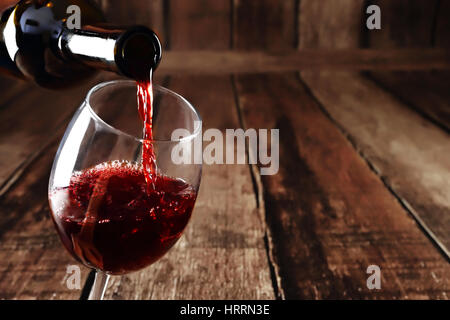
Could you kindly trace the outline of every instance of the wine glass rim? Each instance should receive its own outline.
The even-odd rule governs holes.
[[[108,123],[99,116],[92,107],[90,102],[92,94],[103,88],[111,85],[120,84],[136,84],[136,82],[132,80],[125,80],[121,79],[119,80],[115,80],[103,82],[96,85],[90,89],[85,99],[85,105],[96,120],[100,122],[118,135],[122,135],[130,137],[141,143],[148,141],[155,143],[175,143],[186,142],[191,140],[198,136],[201,131],[202,127],[202,120],[199,114],[189,101],[179,94],[169,89],[153,83],[153,88],[157,87],[156,88],[162,92],[170,94],[178,98],[194,113],[198,120],[198,123],[195,125],[193,133],[187,136],[177,139],[159,139],[149,140],[140,138],[116,128]]]

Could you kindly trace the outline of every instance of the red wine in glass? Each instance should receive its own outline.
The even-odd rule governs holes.
[[[64,245],[73,256],[87,266],[96,269],[95,280],[89,296],[90,300],[101,300],[110,274],[117,275],[139,270],[153,263],[168,251],[180,237],[190,218],[200,184],[202,167],[201,163],[189,163],[178,165],[171,163],[173,147],[192,146],[201,133],[197,125],[200,120],[198,113],[189,102],[170,90],[156,86],[152,88],[151,73],[157,66],[161,58],[161,47],[156,35],[143,26],[128,31],[118,39],[120,58],[115,60],[121,73],[137,81],[137,101],[139,113],[143,123],[143,134],[134,132],[134,118],[128,111],[136,112],[136,103],[130,102],[130,96],[136,93],[136,82],[117,80],[99,84],[91,89],[67,129],[54,161],[49,182],[49,197],[53,220]],[[178,124],[192,133],[188,139],[172,140],[169,134],[178,128]],[[158,119],[153,116],[153,88],[158,102]],[[159,141],[155,140],[152,132],[155,121],[162,130],[157,134],[161,136]],[[160,168],[156,166],[156,154]]]
[[[182,180],[160,175],[154,182],[154,190],[148,192],[145,170],[142,165],[121,161],[102,163],[91,169],[74,174],[68,187],[55,189],[50,195],[51,208],[58,208],[54,215],[54,220],[64,245],[75,258],[87,265],[111,274],[123,274],[141,269],[156,261],[168,251],[180,237],[190,218],[196,198],[196,190]]]
[[[166,176],[157,171],[152,129],[153,98],[151,74],[147,80],[137,82],[137,97],[138,111],[143,121],[142,163],[134,163],[119,160],[102,163],[94,167],[73,173],[67,187],[56,188],[50,192],[49,197],[55,224],[65,247],[77,259],[86,265],[110,274],[123,274],[141,269],[153,263],[166,253],[180,237],[190,218],[196,199],[196,189],[181,179],[177,179]]]

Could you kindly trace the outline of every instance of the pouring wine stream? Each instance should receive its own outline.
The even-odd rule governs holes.
[[[153,81],[152,76],[154,70],[150,69],[148,80],[137,81],[137,99],[138,111],[144,124],[143,129],[142,163],[147,184],[147,189],[148,193],[155,191],[155,185],[157,177],[157,173],[156,158],[153,146],[153,131],[152,133],[153,125]]]
[[[153,146],[153,103],[154,99],[153,90],[153,69],[150,69],[148,79],[141,80],[137,80],[137,102],[138,112],[143,122],[142,164],[147,188],[147,194],[151,195],[152,192],[156,192],[156,185],[157,173],[156,158]],[[97,221],[98,210],[89,210],[92,206],[97,207],[99,203],[94,195],[91,199],[83,225],[78,236],[78,240],[84,242],[85,251],[74,240],[74,251],[81,257],[85,257],[92,261],[96,261],[99,265],[103,265],[102,256],[92,244],[95,225],[94,221]],[[103,298],[110,275],[102,272],[97,272],[91,292],[88,300],[103,299]],[[105,183],[108,183],[101,174],[93,190],[94,194],[99,193],[102,201],[105,193],[96,192],[98,188],[105,189]]]

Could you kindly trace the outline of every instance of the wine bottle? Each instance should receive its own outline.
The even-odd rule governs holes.
[[[94,3],[88,0],[24,0],[17,2],[9,0],[0,0],[0,72],[7,73],[33,81],[41,86],[49,88],[58,88],[70,86],[79,83],[94,74],[96,70],[105,70],[115,72],[139,81],[149,77],[150,70],[156,68],[161,58],[161,44],[156,34],[148,28],[143,26],[121,27],[107,25],[102,13]],[[81,28],[70,28],[67,22],[69,6],[77,6],[80,10]]]

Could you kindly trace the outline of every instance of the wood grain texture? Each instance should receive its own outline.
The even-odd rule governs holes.
[[[369,46],[379,48],[419,47],[424,48],[433,46],[438,47],[444,47],[450,33],[447,22],[450,9],[448,1],[441,1],[437,0],[431,1],[386,1],[373,1],[382,7],[383,17],[383,27],[381,31],[367,33]],[[384,72],[380,70],[374,70],[368,74],[381,87],[389,91],[414,110],[448,132],[450,120],[449,115],[449,95],[448,76],[447,72],[437,72],[433,71],[421,72]]]
[[[274,295],[264,243],[264,227],[259,217],[249,169],[247,165],[205,165],[201,187],[191,222],[179,243],[164,257],[158,262],[141,272],[112,279],[107,291],[107,299],[272,299]],[[169,87],[187,98],[197,109],[203,117],[204,129],[217,128],[223,131],[227,128],[238,128],[239,124],[231,84],[230,77],[176,77],[171,80]]]
[[[199,50],[204,49],[214,50],[227,49],[230,47],[231,13],[230,0],[217,0],[213,1],[195,0],[186,1],[184,0],[171,0],[169,6],[170,36],[171,50],[195,49]]]
[[[432,44],[432,40],[434,21],[439,0],[398,0],[394,1],[386,0],[374,0],[370,2],[379,6],[382,13],[382,29],[374,31],[367,32],[368,37],[368,43],[370,47],[379,48],[420,47],[430,47]]]
[[[369,31],[365,32],[366,39],[362,39],[370,48],[382,48],[419,47],[423,48],[430,47],[433,41],[434,25],[439,1],[381,1],[368,1],[367,4],[376,4],[380,6],[382,13],[382,30]],[[439,77],[427,72],[418,73],[414,76],[410,73],[380,72],[383,66],[370,73],[371,78],[377,79],[377,83],[399,97],[418,112],[444,127],[447,128],[448,94],[448,88],[444,77],[438,81]],[[319,38],[325,46],[346,35],[348,40],[338,40],[339,43],[349,46],[357,46],[356,40],[352,43],[351,39],[356,39],[357,32],[355,28],[349,29],[326,26],[322,28],[330,32],[323,32]],[[420,203],[428,203],[428,215],[435,216],[430,224],[437,226],[445,211],[439,210],[434,215],[432,205],[433,201],[427,200],[421,200],[415,199]],[[306,37],[301,37],[302,28],[300,28],[300,46],[320,46],[320,41]],[[379,156],[384,158],[386,164],[390,163],[390,158],[387,153],[383,154],[385,150],[380,152]],[[335,97],[329,99],[326,103],[333,104],[334,99],[339,95],[336,90]],[[349,12],[357,13],[358,9],[356,5],[352,10],[345,9]],[[397,173],[397,179],[402,175],[409,176],[408,172]],[[438,234],[448,234],[444,226]],[[404,155],[408,154],[408,145],[404,145]],[[441,27],[436,27],[436,40],[438,36]],[[323,16],[327,10],[316,9]],[[444,139],[440,139],[444,149],[446,144]],[[435,172],[439,175],[439,169],[435,168]],[[412,130],[404,128],[405,133]],[[420,170],[419,163],[415,169]],[[356,88],[353,94],[357,95]],[[427,195],[433,192],[428,190]],[[384,125],[389,128],[389,123]],[[337,36],[332,32],[338,32]],[[341,93],[342,98],[346,96]],[[443,23],[438,21],[438,25]]]
[[[66,284],[67,276],[66,269],[68,265],[76,265],[75,261],[65,250],[56,232],[49,212],[47,196],[48,180],[52,163],[56,150],[57,144],[55,143],[44,151],[26,170],[19,182],[0,199],[0,299],[79,299],[81,290],[69,290]],[[81,267],[81,288],[88,274],[88,269]],[[60,130],[56,133],[61,136],[64,130]]]
[[[440,70],[426,72],[410,72],[406,71],[402,72],[381,72],[371,73],[370,77],[376,81],[376,83],[394,94],[413,109],[427,118],[448,132],[450,132],[450,89],[449,85],[450,81],[450,72]]]
[[[237,76],[238,101],[247,127],[281,129],[281,166],[279,175],[260,178],[251,166],[205,166],[203,183],[191,223],[177,246],[158,262],[146,270],[111,280],[106,299],[273,299],[277,291],[274,281],[285,298],[367,298],[382,299],[391,298],[448,299],[450,294],[449,265],[385,186],[383,181],[432,233],[445,251],[449,248],[449,190],[448,135],[420,117],[370,81],[355,74],[332,74],[315,71],[303,74],[316,95],[339,126],[348,132],[352,145],[323,111],[305,87],[291,74]],[[432,36],[429,17],[432,9],[419,10],[419,1],[407,1],[414,7],[398,20],[389,12],[385,33],[372,32],[368,43],[384,51],[356,50],[335,51],[359,47],[361,40],[361,0],[314,0],[148,1],[97,0],[112,24],[144,24],[156,30],[165,43],[182,52],[167,52],[156,75],[204,74],[200,76],[173,77],[170,87],[189,99],[200,110],[207,128],[236,128],[241,126],[236,108],[232,80],[224,74],[320,69],[373,70],[425,70],[450,67],[449,52],[444,50],[384,50],[399,47],[426,47]],[[68,92],[47,92],[32,85],[0,78],[2,93],[0,107],[0,298],[31,299],[78,299],[81,292],[65,288],[66,264],[75,264],[58,240],[47,207],[47,183],[57,141],[71,114],[94,82]],[[425,85],[408,77],[407,83],[395,82],[400,97],[414,99],[414,105],[432,119],[445,123],[448,109],[446,83],[430,78]],[[366,267],[377,263],[382,269],[382,291],[369,291],[366,287]],[[435,28],[436,47],[447,47],[448,15],[439,14]],[[396,12],[408,3],[402,0],[395,3],[379,1]],[[261,50],[278,53],[213,51],[230,49]],[[415,18],[411,31],[395,30]],[[298,43],[301,51],[297,53],[282,53],[296,48]],[[364,160],[371,163],[378,176],[371,171]],[[271,279],[270,267],[275,267],[275,279]],[[83,282],[88,274],[83,268]]]
[[[450,140],[448,134],[441,130],[401,103],[388,93],[380,89],[372,81],[351,73],[310,73],[304,72],[302,76],[329,113],[342,127],[348,134],[358,149],[373,166],[379,175],[392,189],[423,225],[428,229],[444,251],[449,255],[450,243],[450,197],[450,163],[447,158],[450,151]]]
[[[299,14],[299,48],[332,48],[336,49],[357,48],[360,46],[363,28],[362,19],[364,0],[342,0],[338,1],[332,0],[323,0],[319,1],[313,0],[301,0]]]
[[[234,10],[233,17],[233,48],[245,50],[252,49],[260,49],[273,52],[276,51],[290,49],[294,48],[296,43],[296,1],[294,0],[233,0],[233,6]]]
[[[446,299],[450,296],[449,265],[381,182],[338,129],[326,116],[295,75],[280,74],[267,76],[257,75],[237,76],[237,85],[240,103],[246,124],[251,128],[280,128],[280,172],[275,176],[261,176],[264,187],[264,202],[268,221],[273,233],[276,257],[280,268],[282,283],[286,298],[331,299],[422,299],[435,298]],[[382,271],[382,290],[369,291],[366,286],[366,268],[372,264],[379,265]]]
[[[16,170],[23,165],[26,160],[48,144],[50,140],[55,139],[54,133],[56,129],[67,123],[69,117],[80,104],[89,89],[101,80],[100,76],[84,83],[79,87],[68,90],[54,91],[45,90],[28,83],[18,84],[13,80],[9,80],[15,87],[7,91],[6,97],[2,97],[0,109],[0,186],[3,193],[9,178],[13,178]]]
[[[233,0],[233,20],[232,49],[240,51],[264,51],[272,54],[294,50],[297,45],[298,35],[298,18],[299,0],[277,0],[273,1],[269,0],[252,0],[248,1],[237,0]],[[262,221],[264,230],[264,236],[266,243],[266,253],[271,273],[275,297],[277,299],[286,299],[284,289],[281,284],[281,277],[278,264],[275,256],[272,230],[267,223],[265,209],[263,205],[264,201],[264,192],[257,166],[253,164],[249,166],[257,199],[258,211]],[[244,120],[240,106],[239,94],[237,90],[235,74],[232,78],[235,97],[239,113],[240,123],[243,127],[247,127]],[[245,67],[253,63],[249,61],[262,61],[257,57],[253,57],[240,67],[235,69],[235,73],[240,73]],[[269,68],[270,63],[261,63],[261,67],[258,71],[254,70],[253,72],[266,72]],[[280,59],[285,61],[289,59]]]
[[[431,70],[436,68],[450,70],[450,51],[437,49],[418,49],[383,50],[349,49],[337,50],[303,49],[299,51],[290,51],[270,54],[260,51],[245,52],[241,51],[166,51],[157,73],[166,75],[189,74],[219,74],[242,73],[261,73],[304,70],[316,70],[321,69],[332,70]]]

